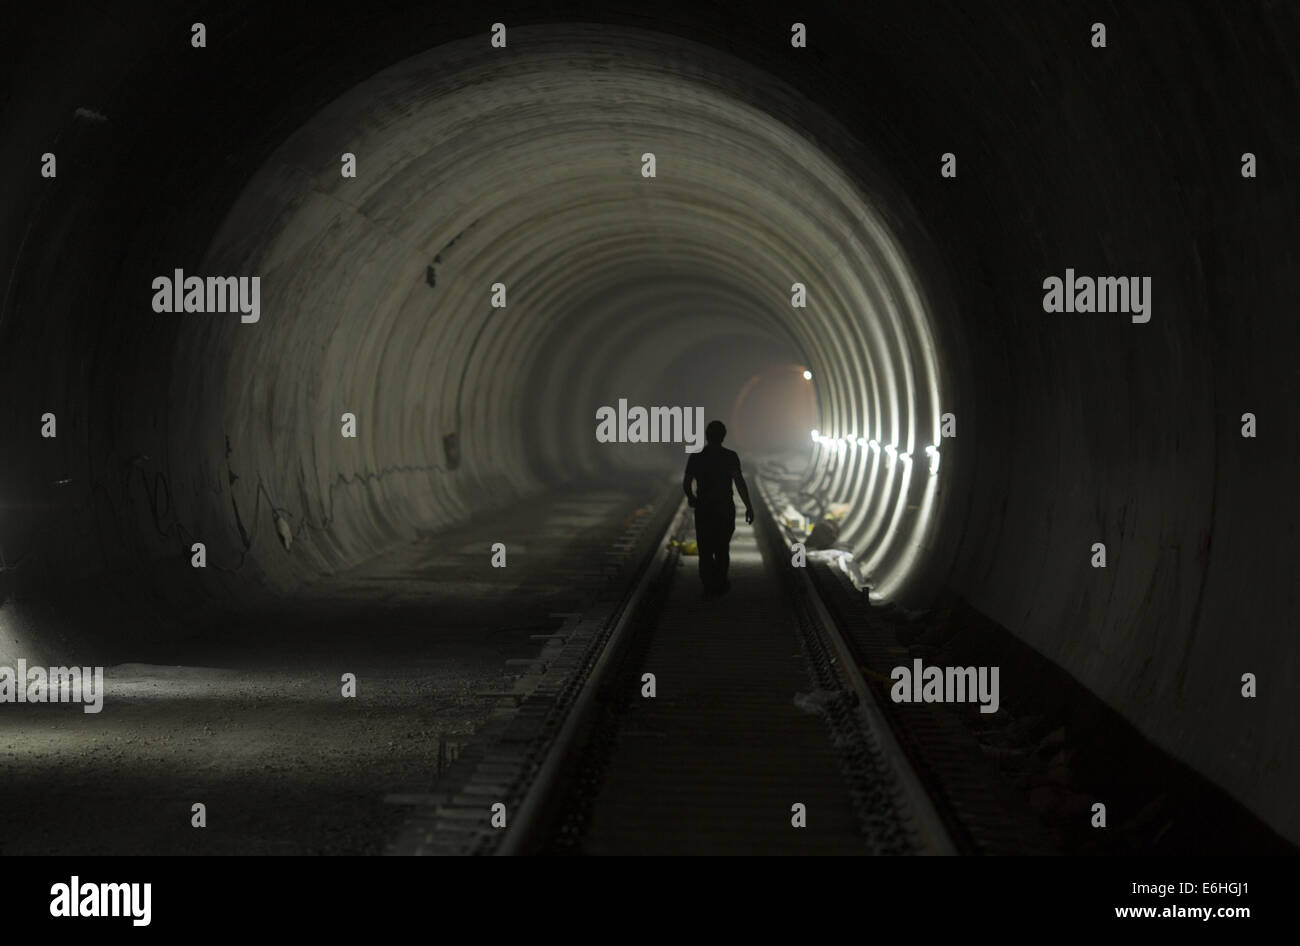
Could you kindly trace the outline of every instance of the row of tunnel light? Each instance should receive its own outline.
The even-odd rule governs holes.
[[[854,444],[860,447],[869,447],[879,452],[882,446],[877,440],[858,437],[828,437],[821,434],[819,430],[814,428],[810,431],[813,442],[828,448],[835,448],[842,452]],[[930,475],[937,474],[940,463],[940,456],[938,444],[927,445],[924,452],[930,459]],[[897,444],[887,444],[883,448],[891,464],[898,458],[910,464],[913,459],[910,453],[904,452],[899,455]],[[805,369],[802,374],[805,380],[812,380],[812,371]]]
[[[883,451],[891,464],[897,459],[910,463],[914,460],[909,452],[900,453],[896,444],[881,445],[877,440],[858,437],[833,437],[822,435],[818,429],[811,429],[812,440],[819,445],[829,449],[833,448],[842,453],[852,446],[874,449],[877,453]],[[929,475],[937,474],[940,463],[940,454],[938,446],[932,444],[925,447],[925,453],[929,460]],[[863,452],[863,459],[867,455]]]
[[[838,466],[842,476],[856,467],[861,471],[846,482],[857,482],[866,492],[853,488],[842,491],[846,500],[875,493],[880,457],[885,457],[884,493],[872,504],[877,510],[871,520],[875,523],[862,532],[861,522],[847,546],[860,568],[859,574],[870,583],[869,597],[877,602],[892,597],[905,582],[912,567],[923,549],[937,488],[940,453],[938,445],[928,444],[923,451],[929,460],[929,472],[919,497],[912,493],[913,455],[907,451],[900,451],[897,443],[882,443],[878,440],[854,435],[828,437],[815,428],[809,432],[819,452],[815,463],[826,477]],[[918,510],[916,523],[900,546],[894,540],[908,510]],[[860,451],[857,463],[843,464],[843,459],[854,447]],[[915,496],[915,505],[907,504],[908,496]],[[863,475],[869,476],[865,484],[859,477]],[[841,486],[847,481],[837,477]]]

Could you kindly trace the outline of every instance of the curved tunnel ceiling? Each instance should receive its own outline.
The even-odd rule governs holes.
[[[473,509],[474,497],[524,494],[545,481],[627,460],[628,451],[595,441],[595,408],[610,402],[680,405],[662,371],[688,347],[739,332],[783,346],[812,369],[822,425],[807,445],[816,455],[808,488],[853,508],[840,540],[867,561],[878,596],[900,588],[930,526],[936,481],[922,450],[937,443],[940,372],[924,301],[877,204],[805,136],[746,99],[794,100],[794,92],[712,50],[642,31],[573,27],[517,28],[509,58],[484,57],[479,39],[433,49],[376,75],[326,107],[276,149],[236,203],[204,262],[204,273],[260,274],[263,316],[256,326],[219,318],[185,323],[176,352],[174,402],[200,405],[204,418],[183,417],[172,437],[183,453],[258,471],[233,487],[237,503],[253,508],[259,484],[304,537],[301,553],[257,560],[276,583],[350,563],[418,527],[443,525]],[[200,487],[190,498],[195,520],[220,521],[230,507]],[[458,437],[461,467],[446,471],[444,437]],[[357,417],[358,438],[339,437],[339,417],[350,410]],[[344,152],[356,154],[356,179],[339,174]],[[493,308],[491,286],[506,286],[506,307]],[[794,283],[806,286],[806,307],[792,306]],[[644,154],[655,155],[655,177],[643,175]],[[222,456],[218,428],[238,455]],[[239,391],[237,398],[204,397],[210,391]]]

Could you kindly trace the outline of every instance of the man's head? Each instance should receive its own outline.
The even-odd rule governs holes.
[[[721,421],[715,420],[709,423],[705,430],[705,435],[707,443],[715,445],[721,445],[726,435],[726,427]]]

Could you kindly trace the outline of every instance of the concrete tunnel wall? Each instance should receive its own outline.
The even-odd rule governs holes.
[[[293,556],[259,547],[253,561],[261,576],[284,587],[352,563],[421,528],[441,528],[488,504],[531,492],[545,482],[657,455],[595,441],[595,408],[619,403],[680,406],[679,387],[662,376],[683,351],[735,330],[789,346],[826,374],[825,416],[871,417],[871,429],[906,445],[933,430],[935,370],[916,289],[885,229],[845,175],[793,131],[727,92],[745,88],[762,99],[770,79],[650,34],[591,28],[516,29],[517,53],[505,64],[484,56],[476,39],[433,50],[379,74],[320,111],[264,164],[230,213],[203,264],[207,273],[261,273],[266,322],[253,329],[232,318],[189,320],[178,339],[171,402],[195,405],[199,416],[178,412],[171,440],[179,455],[201,458],[203,475],[175,492],[181,518],[232,539],[226,498],[210,488],[225,468],[258,470],[231,487],[236,506],[252,509],[261,491],[287,514],[301,547]],[[914,533],[903,526],[886,536],[866,536],[889,562]],[[442,442],[454,433],[463,452],[460,469],[447,471]],[[343,411],[355,413],[361,435],[352,441],[337,434]],[[359,156],[355,181],[339,174],[341,150]],[[881,477],[876,489],[902,501],[901,477]],[[810,304],[791,307],[792,283],[806,283]],[[645,152],[656,154],[656,177],[640,173]],[[495,283],[506,286],[506,307],[490,304]],[[675,59],[692,63],[687,77],[664,66]],[[240,391],[238,398],[205,398],[210,390]],[[850,489],[872,503],[862,483]]]
[[[1287,50],[1300,33],[1296,10],[1250,3],[1192,13],[1170,3],[1099,13],[1082,4],[970,15],[953,2],[846,12],[809,5],[809,55],[791,56],[785,13],[738,18],[716,10],[666,10],[660,29],[706,39],[758,67],[747,73],[719,53],[638,33],[595,53],[612,32],[511,29],[512,49],[490,59],[424,54],[446,37],[486,44],[476,10],[380,11],[318,23],[264,21],[252,5],[205,13],[210,32],[243,46],[209,50],[208,73],[195,76],[183,16],[75,11],[82,28],[39,34],[4,106],[3,167],[14,194],[0,211],[0,248],[10,264],[2,319],[4,620],[13,657],[60,649],[15,608],[81,591],[148,609],[205,600],[183,551],[196,533],[210,540],[210,580],[236,605],[254,584],[279,589],[349,564],[410,533],[607,462],[578,413],[622,387],[650,396],[684,333],[749,334],[813,368],[823,427],[808,486],[854,507],[844,541],[911,605],[942,588],[962,596],[1079,679],[1159,744],[1218,782],[1294,841],[1300,839],[1294,698],[1297,554],[1295,324],[1285,275],[1297,269],[1296,131],[1279,117],[1300,86]],[[178,265],[192,273],[261,272],[264,321],[253,327],[224,316],[153,316],[148,282]],[[1153,276],[1153,319],[1042,313],[1041,279],[1064,271]],[[959,421],[933,483],[933,514],[917,530],[879,457],[856,437],[896,436],[918,456],[942,410]],[[275,541],[270,505],[289,512],[296,543],[288,554]],[[802,276],[811,289],[807,317],[791,318],[789,284]],[[462,467],[445,476],[442,435],[461,434]],[[58,182],[41,181],[35,170],[41,151],[59,152]],[[355,410],[363,435],[353,442],[337,437],[340,412]],[[1088,24],[1101,17],[1111,30],[1108,50],[1090,48]],[[59,412],[59,439],[35,439],[43,411]],[[358,181],[338,178],[338,153],[358,153]],[[507,282],[510,308],[493,313],[487,286]],[[643,150],[660,159],[655,182],[635,174]],[[1240,673],[1260,675],[1259,699],[1240,698]],[[958,154],[958,179],[939,179],[938,155]],[[1243,411],[1260,415],[1259,439],[1238,436]],[[484,69],[525,77],[515,98]],[[1259,156],[1259,180],[1239,177],[1241,152]],[[1088,567],[1094,541],[1108,543],[1108,569]],[[696,287],[683,296],[654,291],[670,279]],[[591,53],[600,65],[596,87],[580,61]],[[470,122],[477,101],[495,120]],[[108,121],[72,114],[92,104]],[[904,529],[882,542],[896,511]]]

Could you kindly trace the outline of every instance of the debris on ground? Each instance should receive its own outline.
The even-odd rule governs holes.
[[[839,527],[832,521],[826,520],[816,524],[805,542],[806,548],[819,550],[831,548],[839,536]]]
[[[808,561],[823,562],[837,568],[847,576],[854,586],[855,590],[861,591],[870,587],[866,576],[862,573],[860,565],[851,553],[842,549],[825,549],[808,553]]]

